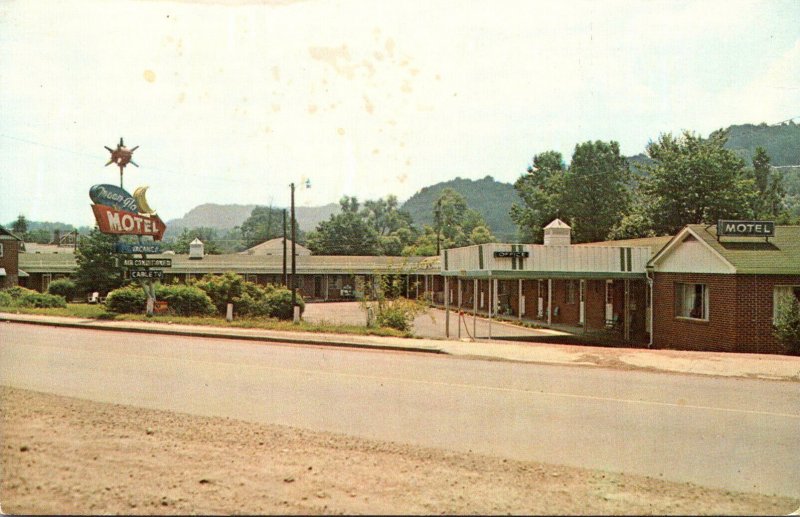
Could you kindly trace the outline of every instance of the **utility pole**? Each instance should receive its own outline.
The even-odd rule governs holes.
[[[291,268],[292,298],[293,316],[295,324],[299,322],[299,313],[296,298],[296,255],[295,251],[296,233],[295,206],[295,198],[294,194],[295,190],[295,185],[291,182],[291,214],[292,242],[291,246],[292,260]]]
[[[437,251],[436,253],[438,257],[440,254],[440,243],[441,221],[441,196],[437,201],[437,207],[435,217],[436,215],[437,235]]]
[[[288,287],[287,268],[287,241],[286,243],[287,232],[286,209],[282,209],[283,219],[283,258],[282,269],[283,275],[282,279],[284,287]]]

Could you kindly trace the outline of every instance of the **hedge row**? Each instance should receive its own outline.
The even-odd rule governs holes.
[[[0,306],[15,307],[52,308],[61,308],[66,307],[66,301],[63,296],[45,293],[40,293],[36,291],[17,286],[1,291],[0,292]]]
[[[235,314],[242,316],[259,317],[272,317],[282,319],[291,319],[293,315],[290,290],[270,285],[262,286],[246,281],[239,275],[232,273],[221,275],[207,275],[198,281],[192,282],[188,285],[157,285],[156,290],[156,298],[167,302],[170,313],[178,315],[193,315],[226,314],[228,302],[233,304]],[[142,288],[134,284],[110,292],[106,300],[106,307],[113,312],[122,313],[140,313],[145,310],[146,296]],[[298,295],[297,300],[302,312],[305,303]]]

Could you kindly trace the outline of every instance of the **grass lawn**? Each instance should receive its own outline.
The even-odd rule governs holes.
[[[369,335],[404,337],[413,337],[410,333],[384,327],[367,327],[352,325],[328,324],[323,323],[315,324],[302,321],[298,324],[270,318],[238,318],[229,323],[222,317],[205,317],[197,316],[193,317],[170,315],[156,315],[149,317],[143,314],[118,314],[107,312],[103,304],[68,303],[66,308],[32,308],[12,306],[0,306],[0,312],[41,315],[73,317],[88,319],[102,319],[120,321],[139,321],[239,328],[255,328],[272,330]]]

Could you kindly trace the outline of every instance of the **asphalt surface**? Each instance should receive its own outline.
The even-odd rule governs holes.
[[[457,311],[451,311],[449,338],[468,338],[473,337],[481,339],[491,338],[518,338],[524,340],[557,336],[567,336],[566,333],[553,330],[528,328],[482,317],[474,318],[468,312],[459,317]],[[364,326],[366,322],[366,311],[359,302],[330,302],[326,303],[306,303],[303,319],[310,322],[347,324]],[[446,324],[446,311],[435,308],[429,308],[426,313],[416,316],[413,322],[414,335],[423,338],[443,339],[447,337]]]
[[[469,360],[441,355],[256,343],[234,340],[62,328],[6,323],[0,325],[0,384],[99,401],[292,426],[506,457],[640,474],[722,488],[800,497],[800,471],[796,468],[800,439],[800,383],[509,362]]]

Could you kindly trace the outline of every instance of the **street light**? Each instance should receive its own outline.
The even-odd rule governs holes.
[[[295,208],[295,184],[291,182],[291,227],[292,231],[291,246],[291,253],[292,257],[291,266],[291,300],[293,311],[293,323],[299,323],[299,308],[296,301],[296,255],[295,251],[296,233]]]
[[[296,248],[296,229],[295,206],[295,184],[291,182],[291,226],[292,230],[291,247],[292,259],[291,272],[292,294],[291,300],[293,311],[293,323],[299,323],[300,313],[296,298]],[[302,183],[305,189],[311,188],[311,184],[309,179],[305,179]]]

